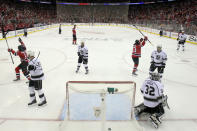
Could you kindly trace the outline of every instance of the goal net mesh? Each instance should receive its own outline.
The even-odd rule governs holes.
[[[133,109],[132,110],[135,100],[135,92],[136,88],[134,82],[126,81],[110,81],[106,82],[102,81],[93,81],[89,82],[83,81],[79,82],[73,81],[67,82],[66,93],[67,112],[65,117],[69,120],[100,120],[101,118],[95,116],[95,111],[94,109],[101,106],[101,94],[104,90],[106,93],[105,100],[106,120],[128,120],[132,119]]]
[[[133,109],[135,100],[135,96],[136,86],[135,82],[129,81],[68,81],[66,85],[66,108],[64,118],[62,124],[60,125],[61,131],[65,130],[79,130],[79,128],[83,128],[87,127],[89,131],[89,130],[94,131],[106,131],[108,127],[112,127],[114,131],[116,130],[120,130],[123,126],[127,125],[127,129],[123,130],[125,131],[133,129],[136,130],[141,131],[142,129],[138,124],[135,119],[133,113]]]

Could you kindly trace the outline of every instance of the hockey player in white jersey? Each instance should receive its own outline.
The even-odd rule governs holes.
[[[162,123],[161,118],[164,113],[164,109],[163,107],[167,105],[167,96],[164,96],[163,91],[164,93],[164,86],[160,81],[160,75],[157,73],[152,73],[150,77],[151,78],[146,79],[143,84],[141,88],[141,92],[144,98],[144,102],[141,104],[135,107],[134,108],[135,116],[138,117],[143,113],[149,114],[148,117],[150,118],[148,118],[151,122],[155,128],[158,128],[159,124],[161,124]]]
[[[178,51],[180,47],[182,44],[182,51],[186,50],[184,48],[184,46],[185,42],[187,38],[187,37],[184,33],[184,31],[181,31],[183,32],[179,34],[177,39],[178,41],[177,49]]]
[[[165,65],[166,67],[167,56],[165,52],[163,50],[162,52],[162,47],[161,45],[157,45],[157,50],[153,51],[151,55],[151,63],[149,71],[150,71],[150,74],[154,72],[157,67],[158,72],[160,75],[161,78],[162,76],[164,71]]]
[[[82,62],[83,62],[83,64],[85,68],[86,71],[85,74],[88,74],[89,70],[88,69],[88,64],[87,66],[88,62],[88,49],[85,45],[84,42],[81,42],[81,45],[78,46],[78,53],[77,51],[78,57],[78,63],[76,72],[77,74],[79,70]]]
[[[47,102],[44,94],[42,88],[42,80],[44,79],[44,75],[42,67],[40,62],[39,59],[34,57],[34,52],[30,51],[28,51],[27,54],[28,54],[29,62],[28,69],[30,73],[31,77],[30,81],[29,82],[30,101],[28,104],[29,106],[37,103],[35,92],[36,90],[38,93],[38,95],[40,99],[40,104],[39,102],[38,106],[42,106],[46,104]]]

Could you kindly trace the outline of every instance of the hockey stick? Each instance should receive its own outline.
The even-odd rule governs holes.
[[[142,34],[145,38],[145,36],[141,31],[141,30],[136,27],[138,26],[132,25]],[[152,46],[154,46],[149,39],[147,39]]]
[[[2,14],[1,24],[2,22],[1,29],[2,33],[2,37],[5,38],[8,49],[10,49],[8,43],[6,36],[8,32],[8,30],[5,34],[3,23],[4,16],[4,12],[2,12],[1,16]],[[13,65],[14,63],[13,59],[11,53],[12,52],[9,52]]]
[[[37,55],[35,62],[37,60],[40,54],[40,52],[39,50],[38,57]],[[36,64],[32,61],[34,59],[30,60],[34,63],[32,64]],[[29,60],[29,62],[30,62],[30,61]]]
[[[3,37],[6,41],[6,42],[8,49],[10,49],[8,43],[6,36],[8,32],[6,34],[4,31],[3,26],[0,28],[2,29],[2,33]],[[14,63],[13,58],[11,52],[9,52],[13,65]]]
[[[36,59],[37,60],[40,54],[40,50]]]

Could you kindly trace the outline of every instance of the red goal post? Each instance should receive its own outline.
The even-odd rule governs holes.
[[[118,85],[116,84],[125,85],[123,84],[131,85],[132,94],[131,95],[131,105],[132,107],[130,108],[133,108],[135,104],[135,100],[136,88],[136,83],[133,81],[69,81],[67,82],[66,83],[66,94],[67,110],[67,120],[69,120],[70,112],[70,108],[69,93],[69,85],[76,84],[84,84],[82,85],[87,84],[87,85],[90,84],[88,85],[93,84],[103,84],[110,85],[108,84]],[[133,119],[133,109],[130,110],[132,110],[131,115],[131,119]],[[81,91],[82,92],[86,93],[87,92],[89,91]],[[119,93],[123,93],[127,91],[122,91]],[[79,92],[80,92],[79,90],[75,90]],[[74,90],[76,89],[71,89]]]

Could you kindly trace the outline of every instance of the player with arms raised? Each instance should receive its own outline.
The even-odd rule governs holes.
[[[145,40],[146,42],[148,38],[145,36],[144,39],[142,37],[139,42],[139,40],[136,40],[133,46],[132,58],[134,63],[133,72],[132,70],[132,75],[136,75],[134,76],[138,75],[136,73],[137,68],[139,64],[139,59],[141,56],[141,46],[142,48],[145,44]]]
[[[77,74],[79,70],[82,62],[83,62],[84,68],[85,66],[86,73],[84,74],[88,74],[89,70],[88,69],[87,63],[88,65],[88,49],[85,45],[84,42],[81,42],[81,45],[78,46],[78,53],[77,51],[78,57],[78,64],[76,72]]]
[[[164,86],[160,81],[160,75],[157,73],[152,73],[150,77],[151,78],[146,79],[143,84],[141,88],[141,92],[144,98],[144,102],[143,103],[139,105],[134,108],[135,116],[138,117],[143,113],[150,114],[149,119],[155,128],[158,128],[159,124],[161,124],[162,123],[161,118],[164,113],[164,109],[163,107],[167,105],[167,96],[164,96],[163,91],[164,93]]]
[[[18,46],[18,51],[14,51],[13,49],[8,49],[8,52],[12,52],[12,54],[16,55],[14,56],[19,56],[21,61],[21,62],[15,69],[16,75],[16,79],[13,80],[16,81],[20,80],[20,70],[21,68],[24,75],[27,79],[31,79],[29,77],[29,72],[27,71],[28,61],[26,51],[26,47],[24,43],[20,37],[19,39],[18,39],[21,44],[21,45]]]

